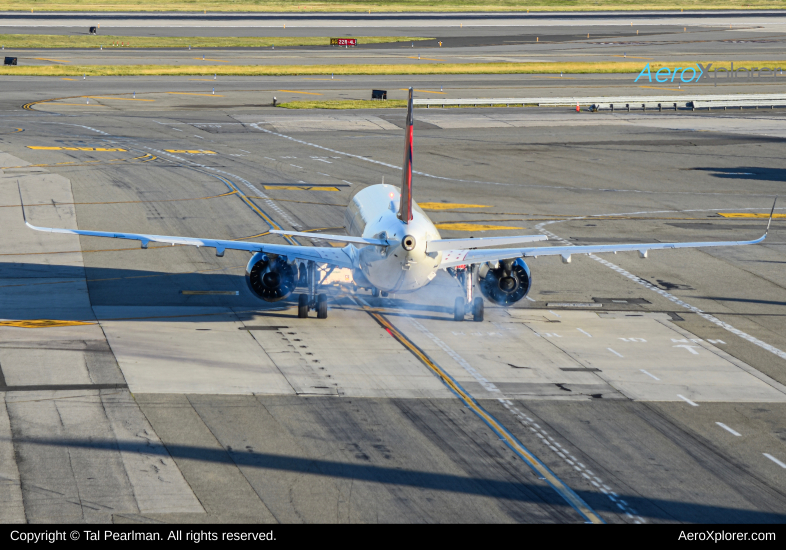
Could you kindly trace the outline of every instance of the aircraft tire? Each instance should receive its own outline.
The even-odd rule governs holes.
[[[380,292],[379,289],[375,288],[374,287],[371,291],[372,298],[373,297],[378,297]]]
[[[479,322],[483,321],[484,317],[484,303],[481,297],[474,298],[472,310],[473,314],[473,319],[475,322]]]
[[[328,315],[327,295],[323,293],[317,295],[317,315],[318,319],[326,319]]]
[[[300,294],[298,298],[298,318],[308,318],[308,294]]]
[[[454,321],[463,321],[465,317],[465,309],[466,305],[463,297],[459,297],[455,299],[454,308]]]

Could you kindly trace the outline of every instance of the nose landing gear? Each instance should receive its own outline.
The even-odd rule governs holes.
[[[316,262],[312,261],[307,261],[306,278],[308,294],[300,294],[298,297],[298,318],[307,318],[310,310],[317,310],[317,319],[326,319],[328,310],[327,303],[327,295],[324,293],[317,294],[317,271]]]

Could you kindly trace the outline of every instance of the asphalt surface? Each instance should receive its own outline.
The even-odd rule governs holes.
[[[292,111],[269,107],[270,97],[362,96],[381,82],[397,93],[409,83],[436,84],[433,79],[351,77],[331,82],[292,77],[263,79],[107,78],[81,80],[6,78],[0,105],[0,223],[6,236],[0,248],[0,396],[0,519],[4,522],[453,522],[580,523],[589,519],[567,503],[573,494],[606,523],[783,523],[786,500],[786,352],[783,221],[776,217],[765,244],[746,247],[652,252],[646,261],[633,254],[532,259],[534,285],[528,298],[507,309],[487,303],[485,322],[452,322],[452,303],[461,290],[444,272],[418,293],[377,299],[332,285],[328,320],[297,319],[293,300],[269,304],[252,297],[244,282],[245,254],[166,246],[140,250],[137,243],[34,232],[21,224],[19,187],[30,223],[41,226],[284,242],[265,234],[271,221],[287,229],[341,232],[343,206],[364,185],[398,182],[404,112],[396,110]],[[568,109],[418,109],[415,114],[415,199],[428,207],[444,238],[546,233],[553,244],[751,239],[762,235],[768,211],[783,182],[784,111],[576,113]],[[445,78],[451,94],[526,92],[539,85],[557,95],[614,91],[617,76],[564,80],[502,76]],[[449,375],[492,419],[484,421],[435,375]],[[528,463],[532,455],[549,469],[547,475]]]

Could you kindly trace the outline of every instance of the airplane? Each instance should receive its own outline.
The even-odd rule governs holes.
[[[340,235],[274,230],[269,233],[285,236],[314,238],[345,243],[344,248],[316,247],[155,235],[37,227],[27,222],[22,202],[23,218],[27,226],[37,231],[136,240],[145,248],[152,242],[215,248],[217,256],[222,257],[226,249],[247,251],[253,255],[246,267],[246,281],[252,293],[268,303],[288,298],[297,287],[306,287],[306,292],[298,295],[298,317],[305,318],[315,309],[319,319],[327,318],[327,294],[318,292],[320,277],[318,264],[331,271],[337,267],[351,269],[356,287],[372,290],[372,295],[413,292],[429,284],[441,269],[447,271],[461,286],[464,295],[455,299],[453,314],[456,321],[463,321],[469,313],[475,321],[482,321],[484,316],[483,297],[473,297],[476,284],[486,300],[507,307],[524,298],[532,287],[532,273],[524,259],[542,256],[561,256],[563,263],[570,263],[572,255],[630,251],[637,251],[645,259],[649,250],[751,245],[763,242],[769,231],[775,206],[774,201],[764,236],[746,241],[622,244],[564,246],[508,247],[512,245],[548,240],[545,235],[532,235],[453,239],[443,239],[434,224],[413,198],[413,89],[409,88],[401,188],[384,184],[371,185],[356,193],[345,210],[344,225],[348,235]]]

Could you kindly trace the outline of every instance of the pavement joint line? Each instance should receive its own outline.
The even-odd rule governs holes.
[[[469,408],[512,450],[529,466],[544,479],[564,500],[589,522],[597,524],[605,524],[604,520],[542,462],[530,452],[495,418],[481,407],[478,402],[445,371],[381,314],[370,310],[368,303],[360,297],[352,297],[394,338],[410,351],[424,364]],[[424,334],[432,334],[411,317],[407,317],[412,324],[421,327]],[[477,379],[482,377],[475,371]],[[473,372],[472,367],[467,364]]]
[[[742,435],[725,424],[720,422],[716,422],[717,425],[730,433],[735,436],[740,437]]]
[[[656,287],[649,282],[610,262],[594,254],[587,254],[590,258],[615,271],[636,283],[695,313],[706,320],[770,352],[786,361],[786,352],[734,327],[712,315],[705,312],[699,308],[688,303],[668,292]],[[540,223],[535,226],[537,230],[546,235],[567,246],[575,246],[575,244],[545,229],[545,226],[559,222],[586,219],[594,216],[581,216],[566,220],[557,220]],[[729,209],[703,209],[690,211],[708,211],[729,210]],[[762,210],[759,208],[750,208],[749,210]],[[673,212],[677,211],[661,211],[660,213]],[[771,381],[767,384],[772,385]]]

